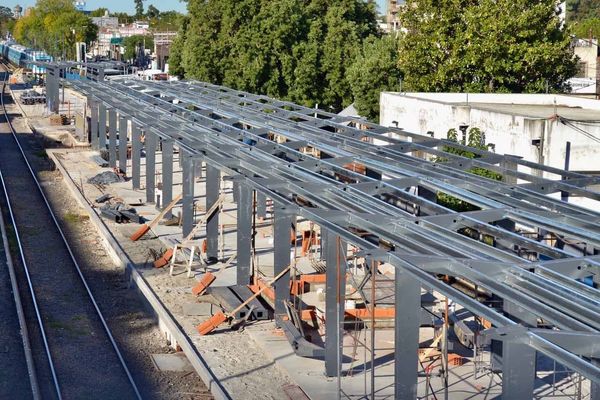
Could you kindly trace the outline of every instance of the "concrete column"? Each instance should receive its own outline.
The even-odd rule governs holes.
[[[417,395],[419,334],[421,303],[421,289],[419,281],[396,268],[395,281],[395,294],[394,345],[395,349],[394,360],[394,398],[401,399],[415,399]]]
[[[154,204],[155,200],[154,196],[155,190],[155,162],[156,156],[157,136],[153,133],[146,131],[145,134],[146,162],[146,202]]]
[[[506,159],[500,163],[500,166],[504,169],[508,171],[512,171],[516,172],[518,169],[518,164],[514,161]],[[511,176],[506,174],[503,174],[502,178],[503,182],[507,183],[508,184],[513,185],[517,184],[517,179],[515,176]]]
[[[165,206],[172,201],[173,195],[173,140],[162,140],[162,175],[163,177],[162,202]],[[170,210],[165,216],[165,218],[169,219],[172,217],[172,213]]]
[[[106,137],[107,115],[107,110],[105,105],[101,103],[98,108],[98,146],[100,150],[106,150]]]
[[[128,136],[128,119],[121,115],[119,119],[119,140],[118,145],[119,165],[119,169],[123,174],[127,175],[127,158]]]
[[[260,218],[265,218],[266,216],[266,201],[267,199],[265,195],[258,192],[257,193],[257,217]]]
[[[183,185],[182,214],[182,231],[184,238],[191,232],[194,227],[194,162],[192,155],[180,149],[180,155],[182,162]]]
[[[88,102],[90,109],[90,122],[91,148],[97,151],[99,147],[98,144],[99,120],[98,115],[99,114],[98,109],[98,104],[94,101],[88,98]]]
[[[253,197],[253,191],[249,186],[239,182],[236,186],[238,191],[237,224],[237,285],[245,285],[249,284],[251,272],[250,268],[251,264],[252,219]]]
[[[325,375],[331,377],[338,376],[343,357],[342,345],[343,339],[343,328],[345,301],[346,275],[346,265],[345,256],[342,252],[342,248],[339,236],[321,227],[321,236],[324,252],[326,264],[326,298],[325,311],[326,315],[325,356]]]
[[[290,265],[290,230],[294,219],[290,215],[285,213],[282,207],[277,207],[274,211],[274,276],[278,275],[280,272]],[[282,315],[286,315],[286,309],[284,302],[289,300],[290,296],[290,289],[289,285],[290,279],[290,274],[288,270],[274,285],[275,297],[275,314]]]
[[[218,247],[219,213],[215,211],[207,220],[206,229],[207,251],[207,259],[210,263],[218,261]],[[209,210],[219,197],[220,177],[220,172],[218,168],[207,164],[206,181],[206,210]]]
[[[112,169],[117,167],[117,151],[116,147],[117,139],[117,117],[116,110],[111,109],[108,111],[109,133],[109,165]]]
[[[141,132],[140,128],[137,124],[132,121],[132,160],[132,183],[133,189],[140,189],[140,163],[142,147],[141,138]]]

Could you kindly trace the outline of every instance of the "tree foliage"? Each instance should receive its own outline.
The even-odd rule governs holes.
[[[144,8],[143,1],[145,0],[134,0],[135,8],[135,17],[137,18],[141,18],[144,14]]]
[[[12,31],[15,21],[12,12],[10,8],[5,6],[0,6],[0,37],[5,37],[6,33]]]
[[[580,38],[600,38],[600,17],[592,17],[576,22],[571,25],[571,29],[574,35]]]
[[[160,12],[153,4],[149,5],[147,9],[146,16],[150,19],[158,18],[160,14]]]
[[[180,32],[179,41],[172,47],[170,65],[171,71],[190,77],[257,93],[261,93],[311,106],[317,103],[322,107],[338,110],[352,102],[353,98],[347,75],[347,70],[353,59],[359,54],[362,41],[369,36],[377,33],[374,3],[360,0],[283,0],[279,1],[259,0],[189,0],[188,5],[190,21],[185,32]]]
[[[569,22],[576,21],[581,21],[592,18],[600,18],[600,0],[568,0],[567,3],[566,14],[567,12],[567,19]]]
[[[138,56],[138,49],[144,48],[145,49],[152,49],[154,46],[153,35],[132,35],[124,38],[122,44],[124,48],[124,53],[123,58],[128,61],[133,60]]]
[[[350,82],[355,101],[355,106],[360,115],[374,121],[379,119],[379,100],[381,91],[397,91],[401,89],[402,74],[397,64],[399,55],[398,41],[395,35],[387,35],[380,38],[374,36],[370,37],[365,41],[359,54],[355,59],[348,72],[348,78]]]
[[[488,150],[488,146],[485,142],[485,133],[476,127],[472,127],[466,134],[464,138],[459,139],[457,130],[453,128],[447,131],[447,139],[453,142],[468,146],[474,149],[484,150]],[[473,205],[448,194],[441,192],[437,192],[437,202],[446,207],[459,212],[479,210],[479,208]],[[500,182],[503,178],[502,175],[487,169],[479,167],[473,167],[467,172]],[[450,154],[454,154],[471,159],[480,158],[480,154],[451,146],[443,146],[443,151]],[[434,162],[448,162],[447,158],[437,158]]]
[[[108,10],[108,9],[104,7],[100,7],[92,11],[91,10],[90,17],[103,17],[106,13]]]
[[[558,91],[565,90],[565,81],[576,74],[576,60],[571,49],[569,35],[561,26],[555,0],[409,0],[400,15],[401,23],[408,31],[400,39],[400,55],[399,64],[406,77],[407,90],[423,91],[510,92],[543,92],[547,88]]]
[[[75,9],[71,0],[39,0],[28,16],[20,18],[15,24],[13,31],[13,35],[18,42],[31,47],[42,49],[56,57],[74,58],[76,52],[75,43],[83,41],[88,44],[97,38],[97,26],[93,24],[90,18]]]

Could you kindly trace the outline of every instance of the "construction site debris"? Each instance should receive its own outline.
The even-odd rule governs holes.
[[[20,97],[21,103],[25,105],[42,104],[46,104],[46,97],[45,93],[40,93],[34,90],[28,90],[24,92],[23,92]]]
[[[112,171],[105,171],[90,178],[86,181],[90,184],[99,185],[106,185],[114,183],[123,182],[124,178],[116,173]]]
[[[134,222],[139,223],[142,217],[138,215],[135,209],[131,207],[126,206],[121,202],[113,204],[106,204],[101,207],[100,210],[102,216],[113,221],[117,223]]]
[[[97,155],[94,155],[92,158],[93,161],[101,167],[108,167],[109,164],[108,161],[101,157]]]
[[[51,115],[50,118],[50,125],[55,126],[67,125],[69,122],[67,116],[63,114],[59,114],[61,115]]]
[[[109,200],[112,196],[109,194],[105,194],[96,198],[95,201],[97,203],[103,203]]]

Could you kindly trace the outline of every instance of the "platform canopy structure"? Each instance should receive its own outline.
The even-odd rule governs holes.
[[[135,188],[141,188],[140,153],[145,149],[147,201],[154,201],[155,148],[162,145],[163,203],[172,200],[173,151],[177,148],[183,163],[183,236],[194,228],[193,185],[198,163],[206,165],[206,210],[218,199],[218,186],[222,175],[234,181],[238,211],[237,284],[248,284],[251,276],[251,214],[256,194],[258,214],[264,214],[266,198],[274,203],[274,274],[281,272],[290,264],[290,228],[300,216],[320,226],[327,281],[326,301],[325,374],[337,377],[341,372],[341,340],[347,265],[339,250],[353,244],[372,263],[385,262],[395,266],[394,398],[415,398],[418,378],[419,317],[422,288],[442,294],[493,325],[483,335],[502,345],[502,394],[505,399],[530,399],[534,390],[536,352],[542,353],[591,381],[591,398],[600,399],[600,233],[600,209],[583,208],[568,201],[577,196],[600,205],[599,178],[528,162],[518,157],[473,149],[459,143],[416,134],[269,98],[202,82],[70,81],[71,88],[87,96],[91,118],[91,147],[109,150],[110,165],[127,172]],[[207,220],[207,256],[217,257],[218,215]],[[289,294],[289,279],[275,284],[275,314],[284,314]],[[493,307],[451,284],[457,278],[495,297]],[[468,211],[458,212],[437,203],[440,193],[462,202]],[[127,141],[132,144],[132,169],[127,171]],[[484,177],[473,172],[482,169],[494,173]]]

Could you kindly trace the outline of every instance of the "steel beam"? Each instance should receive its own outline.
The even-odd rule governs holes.
[[[141,173],[140,168],[141,154],[143,146],[141,139],[141,130],[138,124],[131,120],[132,128],[132,151],[131,155],[132,161],[132,183],[133,189],[141,189],[140,181]]]
[[[155,171],[157,141],[158,137],[153,133],[149,130],[145,130],[145,149],[146,167],[145,171],[146,177],[146,202],[151,204],[155,203],[155,179],[156,169]]]
[[[238,193],[237,222],[237,285],[246,285],[250,283],[251,271],[251,264],[252,216],[252,189],[244,184],[240,183],[236,185]]]
[[[125,175],[127,175],[127,162],[128,140],[128,121],[127,117],[121,115],[119,119],[118,158],[119,156],[119,170]]]
[[[264,218],[266,217],[267,209],[266,205],[267,199],[265,195],[261,193],[257,193],[256,200],[257,198],[256,213],[258,218]]]
[[[321,238],[325,255],[326,269],[326,294],[325,317],[326,321],[325,352],[325,375],[329,377],[340,376],[343,357],[343,326],[345,306],[346,272],[346,254],[344,254],[339,236],[321,227]]]
[[[180,150],[180,155],[182,162],[183,188],[182,211],[182,229],[183,237],[186,237],[191,232],[194,227],[194,160],[191,154],[190,154],[185,151]]]
[[[162,186],[162,203],[165,205],[169,204],[172,200],[173,196],[173,141],[168,139],[162,139],[162,175],[163,179]],[[165,215],[166,220],[172,218],[172,212],[170,209]]]
[[[209,216],[206,223],[207,251],[207,260],[210,262],[216,262],[218,259],[219,224],[219,212],[216,212]],[[219,169],[213,165],[207,163],[206,168],[207,169],[206,176],[206,210],[208,210],[218,201],[220,194],[220,181],[221,175]]]
[[[108,113],[109,135],[109,165],[112,169],[117,167],[117,151],[116,147],[117,143],[117,113],[115,109],[109,109]]]
[[[513,341],[504,341],[502,348],[502,399],[532,399],[533,395],[535,376],[536,351],[525,344]]]
[[[293,222],[293,218],[282,205],[276,209],[274,215],[274,226],[273,230],[274,244],[274,269],[273,273],[275,277],[290,265],[290,234]],[[276,315],[282,315],[286,314],[286,309],[285,302],[289,301],[290,293],[289,288],[290,274],[288,270],[274,285],[275,297],[275,305],[274,310]]]

